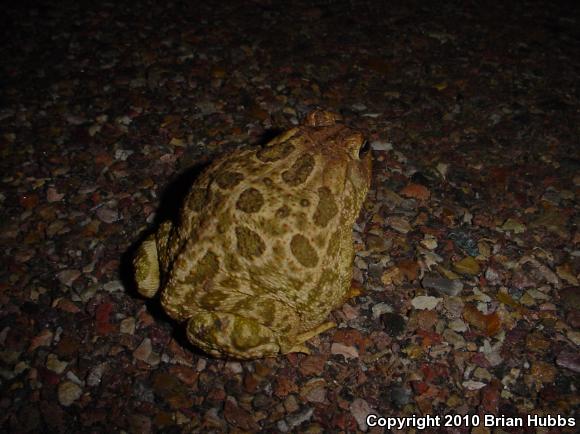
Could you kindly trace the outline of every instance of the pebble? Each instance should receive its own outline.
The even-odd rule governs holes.
[[[464,309],[465,301],[460,297],[455,297],[451,296],[445,298],[443,302],[443,306],[447,317],[450,319],[456,319],[461,317]]]
[[[378,140],[371,142],[371,148],[376,151],[389,151],[393,149],[393,144],[389,142]]]
[[[494,312],[489,314],[485,314],[472,305],[467,305],[464,310],[463,315],[463,319],[470,325],[484,332],[488,336],[492,336],[498,333],[501,328],[501,319],[497,312]]]
[[[427,274],[421,281],[423,288],[428,288],[437,290],[441,295],[446,295],[455,296],[459,294],[463,289],[463,284],[460,280],[456,279],[453,280],[445,278],[432,274]]]
[[[234,361],[228,361],[230,362],[226,362],[225,367],[227,369],[233,373],[236,374],[240,374],[243,372],[243,368],[240,362]]]
[[[70,370],[66,373],[65,377],[69,380],[80,386],[84,386],[84,382],[71,370]]]
[[[133,150],[125,149],[118,149],[116,150],[115,151],[115,159],[118,160],[123,161],[127,160],[128,157],[134,153],[134,151]],[[129,118],[129,123],[131,122]]]
[[[344,315],[347,321],[349,321],[359,317],[360,314],[359,309],[361,309],[357,306],[351,306],[351,305],[347,303],[342,308],[342,312]]]
[[[289,430],[291,430],[305,422],[311,419],[312,415],[313,415],[314,409],[310,407],[307,407],[299,412],[288,415],[285,419]]]
[[[429,356],[430,358],[440,360],[446,358],[447,354],[451,351],[450,345],[446,342],[444,342],[439,344],[433,345],[429,348]]]
[[[26,194],[19,197],[19,202],[21,206],[25,209],[30,211],[38,205],[39,199],[38,195],[34,194]]]
[[[346,360],[360,357],[359,356],[359,353],[356,347],[352,346],[348,346],[341,343],[334,342],[331,347],[331,353],[333,354],[340,355],[344,356]]]
[[[290,431],[290,428],[287,422],[283,419],[284,420],[279,420],[276,425],[279,432],[285,433]]]
[[[119,220],[120,220],[119,212],[116,210],[111,209],[106,207],[100,207],[96,212],[96,214],[99,219],[100,220],[105,223],[113,223]]]
[[[534,306],[536,305],[536,301],[530,294],[526,292],[520,297],[519,302],[523,305],[529,307]]]
[[[66,286],[71,286],[74,281],[81,275],[81,271],[74,269],[65,269],[67,270],[60,271],[56,276],[59,281]]]
[[[466,331],[467,330],[467,326],[465,322],[459,318],[452,320],[448,325],[450,329],[456,332],[460,332],[461,333]]]
[[[130,335],[134,334],[136,326],[136,321],[134,317],[130,317],[123,319],[120,323],[120,331],[121,333],[130,334]]]
[[[514,385],[517,381],[520,376],[521,372],[520,369],[516,368],[512,368],[501,380],[501,382],[504,386],[508,387]]]
[[[152,344],[150,338],[145,338],[138,347],[133,351],[133,356],[137,359],[145,362],[153,366],[159,364],[159,355],[158,355],[152,351]]]
[[[97,124],[91,124],[93,125],[89,126],[88,131],[89,136],[93,137],[99,132],[102,130],[102,126]]]
[[[272,398],[271,398],[263,393],[258,393],[253,396],[252,401],[252,407],[255,409],[263,410],[272,407],[273,403]]]
[[[392,190],[385,188],[378,191],[378,198],[381,203],[385,203],[389,208],[394,208],[400,206],[404,199],[398,194]]]
[[[431,310],[415,310],[411,312],[411,317],[410,321],[411,325],[411,329],[420,328],[424,330],[431,330],[436,325],[439,320],[439,315],[437,311]]]
[[[566,287],[558,291],[561,301],[562,306],[567,310],[580,310],[580,286],[569,286],[571,287]]]
[[[551,297],[544,293],[534,288],[532,288],[526,291],[527,296],[528,295],[532,298],[538,300],[549,300],[552,298]]]
[[[500,275],[496,269],[491,266],[489,266],[486,270],[484,275],[486,280],[487,280],[490,285],[497,285],[501,284],[501,280]]]
[[[173,365],[169,369],[169,373],[179,379],[181,382],[190,387],[195,385],[199,376],[197,372],[192,368],[183,364],[180,360],[172,360]]]
[[[205,358],[201,358],[197,361],[195,369],[197,372],[201,372],[205,370],[207,366],[207,361]]]
[[[386,225],[390,227],[396,231],[400,233],[405,234],[409,232],[413,229],[408,220],[403,217],[397,216],[390,216],[385,219]]]
[[[120,280],[114,280],[109,282],[108,282],[103,285],[103,289],[108,292],[111,293],[115,292],[122,291],[124,290],[124,286]]]
[[[371,407],[366,400],[360,398],[356,398],[350,405],[350,409],[351,413],[355,419],[360,430],[366,432],[369,428],[366,422],[366,419],[368,415],[375,412]]]
[[[432,310],[436,308],[436,307],[442,299],[431,296],[417,296],[410,301],[412,305],[415,309],[424,310],[422,309]]]
[[[134,433],[146,434],[152,432],[152,422],[151,418],[145,415],[141,414],[132,414],[129,418],[130,431]]]
[[[481,349],[482,353],[483,353],[490,364],[493,367],[500,365],[503,361],[501,354],[502,342],[502,338],[495,344],[493,346],[489,344],[487,338],[484,342],[483,350]]]
[[[478,245],[474,239],[466,232],[457,230],[449,233],[449,238],[453,240],[456,245],[470,256],[474,257],[479,255]]]
[[[101,382],[102,376],[107,368],[108,366],[108,362],[104,362],[95,366],[89,373],[86,378],[87,385],[93,387],[99,385]]]
[[[411,282],[416,280],[418,276],[420,268],[420,263],[415,260],[401,260],[397,262],[401,273],[407,281]]]
[[[580,331],[572,330],[568,330],[566,334],[566,335],[576,346],[580,346]]]
[[[446,329],[443,333],[443,339],[447,342],[454,347],[455,351],[465,347],[466,346],[466,342],[463,336],[450,329]]]
[[[399,408],[401,408],[409,403],[411,399],[411,390],[406,388],[402,386],[393,386],[389,388],[387,392],[389,393],[390,399],[393,404]]]
[[[59,194],[55,187],[49,187],[47,190],[47,201],[50,203],[58,202],[62,200],[63,199],[65,195],[60,193]]]
[[[61,405],[68,407],[82,396],[82,389],[76,384],[70,381],[65,381],[60,383],[58,387],[58,399]]]
[[[71,313],[77,313],[81,311],[82,310],[78,307],[71,301],[67,299],[63,298],[60,298],[56,304],[58,308],[64,311]]]
[[[154,393],[165,401],[174,409],[182,408],[191,406],[193,403],[190,394],[190,389],[175,376],[166,372],[157,371],[153,374],[152,387]]]
[[[543,209],[537,217],[531,223],[529,227],[536,228],[540,226],[544,227],[548,230],[555,233],[567,238],[568,234],[566,227],[568,219],[567,215],[558,209],[554,207],[548,207],[550,208]]]
[[[434,250],[438,247],[438,242],[436,238],[430,235],[425,235],[424,239],[420,242],[421,245],[426,248],[430,250]]]
[[[0,333],[0,346],[4,346],[6,343],[6,339],[11,328],[10,326],[5,326]]]
[[[484,303],[489,303],[492,301],[491,297],[487,294],[483,292],[476,287],[474,287],[473,290],[473,294],[469,299],[478,301]]]
[[[307,355],[301,362],[299,367],[301,374],[305,376],[305,377],[313,375],[320,375],[323,371],[326,364],[327,359],[327,355]]]
[[[545,352],[550,348],[551,344],[550,340],[545,337],[541,332],[534,332],[529,334],[525,338],[525,345],[526,349],[535,352]]]
[[[526,229],[525,225],[513,219],[509,218],[504,223],[501,227],[502,230],[508,232],[506,231],[511,231],[515,233],[516,234],[524,233]]]
[[[443,179],[446,179],[449,167],[449,164],[443,163],[438,163],[436,167],[437,170]]]
[[[293,396],[292,394],[298,390],[298,387],[294,381],[286,377],[281,376],[276,379],[274,388],[274,392],[276,396],[280,397],[289,396]]]
[[[68,362],[66,362],[59,360],[57,356],[54,354],[49,354],[47,357],[46,365],[47,369],[48,369],[58,374],[62,374],[65,370],[68,365]]]
[[[401,190],[400,194],[407,197],[416,199],[421,200],[425,200],[429,199],[430,195],[430,191],[424,186],[420,184],[410,183]]]
[[[381,282],[386,286],[393,284],[398,285],[402,283],[402,277],[401,270],[397,267],[391,267],[391,268],[385,271],[381,276]]]
[[[492,380],[492,374],[486,369],[481,367],[477,367],[474,372],[474,377],[480,380],[486,381],[488,382]]]
[[[472,380],[467,380],[462,383],[463,387],[469,390],[478,390],[486,386],[486,383],[481,382]]]
[[[132,397],[139,401],[151,403],[155,402],[155,395],[149,383],[144,381],[145,380],[137,379],[133,382],[132,393]]]
[[[300,396],[304,399],[310,402],[319,403],[325,402],[326,398],[326,389],[325,387],[326,383],[324,379],[320,378],[315,378],[310,380],[304,385],[300,391]]]
[[[483,240],[479,240],[477,244],[477,248],[479,252],[478,259],[480,258],[483,260],[487,260],[491,255],[492,250],[490,245],[489,242]]]
[[[580,373],[580,354],[576,351],[564,350],[557,355],[556,362],[557,365],[568,369],[577,373]]]
[[[283,405],[287,413],[293,413],[299,410],[299,404],[297,400],[296,395],[292,394],[291,393],[284,401]]]
[[[389,336],[394,337],[398,336],[405,330],[406,326],[406,321],[401,315],[394,313],[387,312],[381,315],[380,318],[382,324],[385,331]]]
[[[356,269],[362,270],[366,270],[368,269],[368,265],[366,261],[363,259],[357,256],[355,259],[355,263]]]
[[[21,373],[30,369],[30,365],[27,363],[22,361],[18,363],[15,366],[13,370],[14,376],[21,374]],[[12,376],[10,376],[10,378],[15,378]]]
[[[458,273],[463,275],[472,276],[479,274],[481,270],[478,262],[471,256],[467,256],[461,260],[453,263],[453,269]]]
[[[536,361],[531,365],[530,373],[536,381],[543,383],[552,384],[555,380],[557,373],[556,369],[552,364],[540,361]]]
[[[574,274],[574,272],[571,268],[570,264],[566,263],[556,267],[556,273],[559,278],[571,285],[578,286],[580,283]]]
[[[381,235],[381,236],[373,234],[369,234],[366,239],[365,243],[367,250],[373,253],[378,253],[383,252],[387,250],[391,247],[392,243],[390,240]]]
[[[389,313],[393,312],[393,307],[388,303],[383,302],[373,305],[372,310],[372,314],[375,319],[380,317],[381,315],[385,313]]]
[[[52,342],[53,338],[53,332],[48,329],[45,329],[41,332],[31,340],[31,344],[28,350],[30,353],[39,347],[44,346],[50,346]]]
[[[376,279],[380,279],[382,276],[385,268],[383,263],[381,262],[377,262],[379,263],[370,263],[368,267],[368,276],[371,278]]]

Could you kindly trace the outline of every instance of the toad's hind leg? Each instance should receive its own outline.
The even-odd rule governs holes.
[[[250,318],[244,318],[235,314],[220,312],[212,312],[199,308],[188,321],[187,330],[188,339],[195,345],[211,355],[218,357],[227,356],[240,359],[251,359],[272,356],[280,353],[280,348],[275,334],[271,329]]]
[[[327,322],[323,323],[312,329],[298,335],[293,338],[291,343],[282,346],[282,353],[285,354],[295,352],[299,352],[303,353],[310,354],[310,350],[306,347],[305,342],[313,337],[318,335],[334,327],[336,327],[336,323],[332,321]]]

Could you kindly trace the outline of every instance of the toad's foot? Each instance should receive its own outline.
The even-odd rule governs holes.
[[[133,264],[135,272],[135,278],[137,285],[138,292],[142,295],[149,298],[154,296],[158,290],[160,285],[160,274],[155,233],[145,239],[139,247],[133,260]]]
[[[292,340],[292,344],[282,347],[282,353],[285,354],[295,352],[310,354],[310,350],[306,347],[305,342],[313,337],[318,335],[330,329],[331,328],[336,327],[336,322],[330,321],[322,324],[306,332],[302,333],[298,335]]]
[[[156,233],[150,234],[142,243],[137,250],[133,259],[133,263],[138,292],[145,297],[151,298],[156,294],[160,287],[161,273],[160,263],[167,263],[168,259],[167,257],[168,251],[167,247],[172,226],[171,222],[166,221],[161,224]]]

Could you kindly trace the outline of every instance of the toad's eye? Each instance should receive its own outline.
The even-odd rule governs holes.
[[[366,140],[365,140],[359,149],[358,157],[361,159],[369,152],[371,147],[369,142]]]

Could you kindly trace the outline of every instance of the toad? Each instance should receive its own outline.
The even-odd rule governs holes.
[[[160,294],[161,305],[171,318],[186,323],[188,340],[211,356],[241,359],[251,359],[293,352],[308,352],[304,342],[336,325],[327,319],[330,312],[344,303],[350,295],[354,253],[352,229],[369,189],[371,177],[371,157],[362,134],[339,123],[339,115],[317,110],[308,115],[303,125],[286,131],[262,147],[238,149],[217,159],[205,169],[192,185],[175,221],[166,221],[139,246],[133,261],[138,291],[147,298]]]

